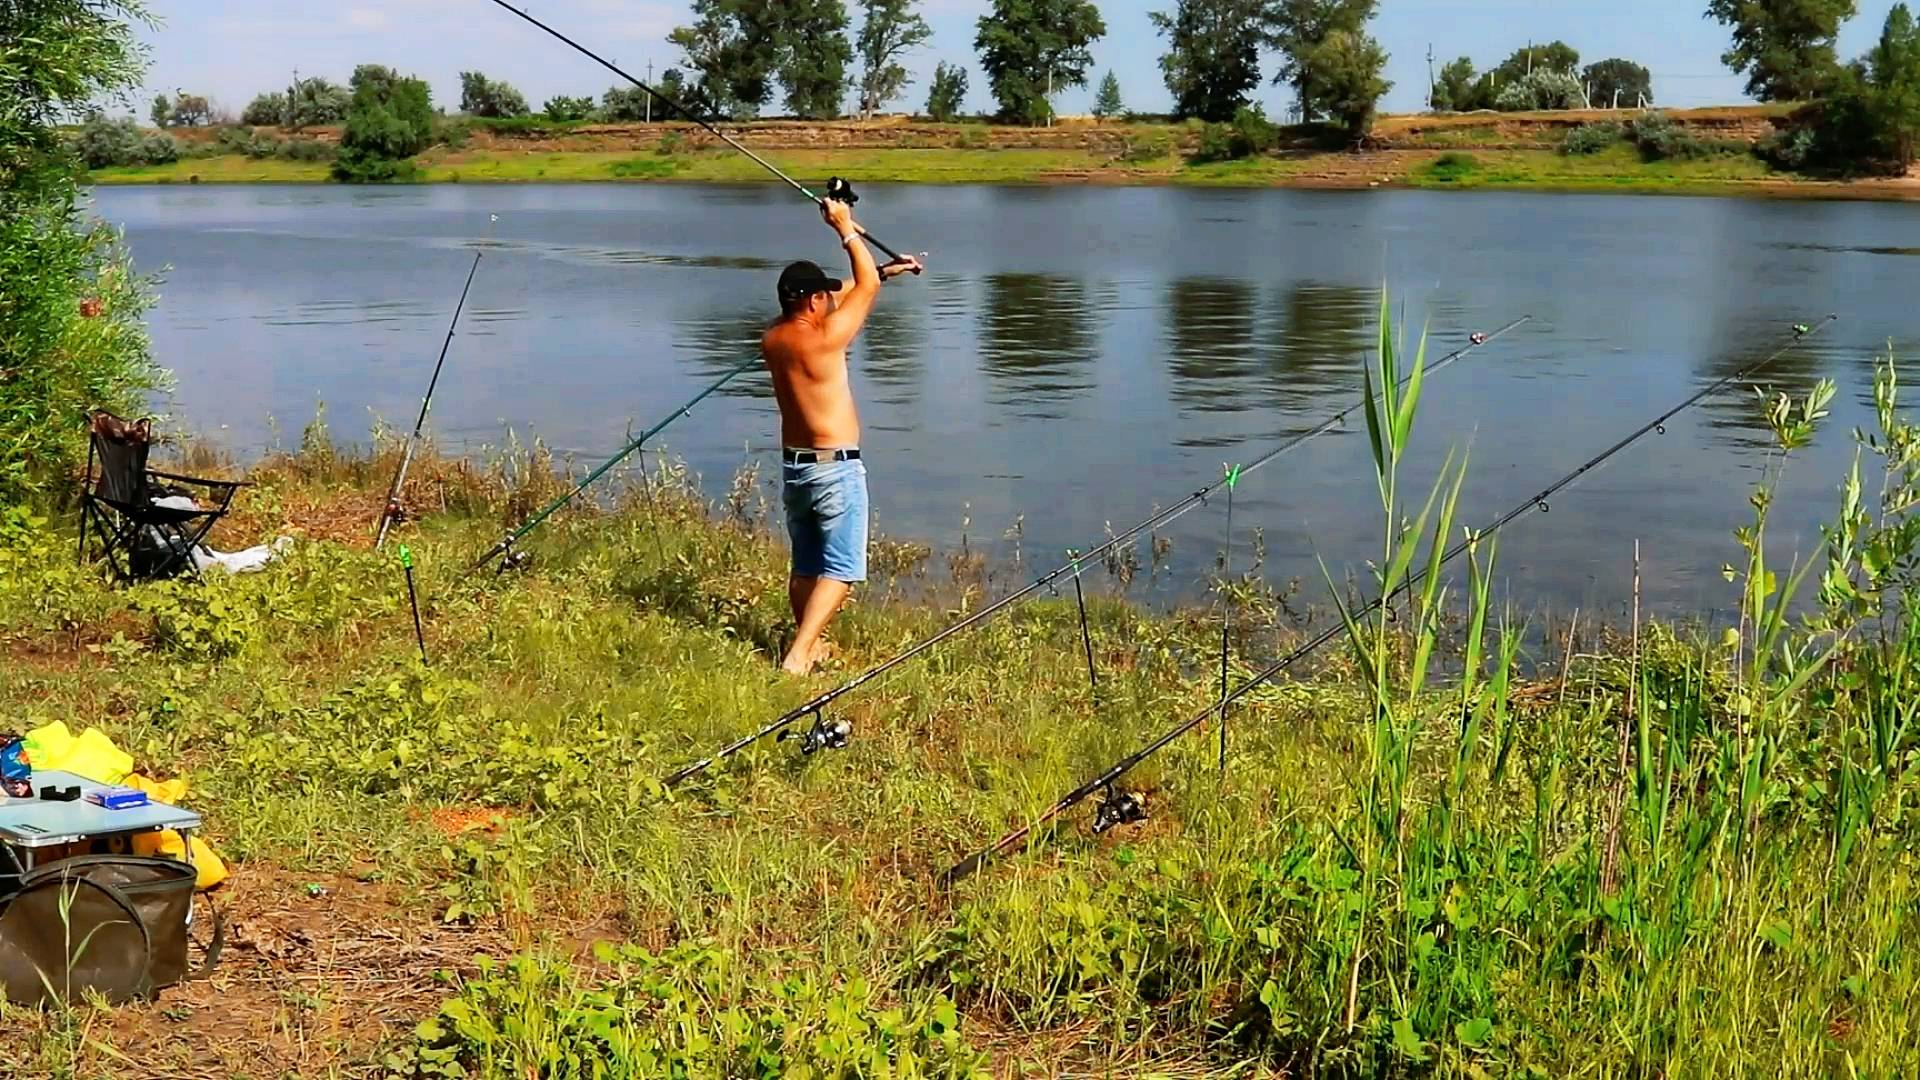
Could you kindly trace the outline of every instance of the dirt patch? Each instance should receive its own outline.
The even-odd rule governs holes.
[[[226,951],[211,978],[171,988],[157,1002],[88,1017],[89,1039],[111,1049],[89,1046],[85,1057],[100,1071],[84,1070],[83,1075],[198,1077],[326,1075],[374,1059],[381,1044],[405,1036],[438,1006],[450,988],[446,974],[471,971],[476,955],[506,955],[509,943],[495,930],[442,925],[427,911],[404,907],[388,887],[339,877],[305,878],[249,865],[212,898],[229,920]],[[20,1016],[0,1029],[16,1038],[45,1018]],[[209,922],[196,925],[195,937],[205,939]]]

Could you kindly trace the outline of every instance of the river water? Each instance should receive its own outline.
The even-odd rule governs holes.
[[[1372,350],[1383,285],[1410,336],[1430,327],[1433,357],[1523,314],[1533,322],[1431,381],[1419,416],[1420,486],[1450,448],[1471,454],[1462,519],[1487,521],[1690,393],[1773,349],[1793,321],[1842,318],[1770,370],[1772,384],[1801,392],[1824,376],[1841,387],[1832,424],[1784,473],[1773,539],[1776,559],[1811,552],[1852,453],[1851,427],[1871,422],[1873,358],[1920,335],[1914,304],[1920,209],[1900,204],[1556,195],[877,185],[862,192],[861,220],[899,249],[930,252],[927,277],[888,285],[853,363],[880,531],[1040,563],[1133,522],[1358,399],[1362,365]],[[473,449],[536,436],[591,465],[752,351],[785,261],[844,259],[817,216],[784,187],[647,185],[449,186],[365,190],[340,187],[98,188],[94,211],[122,227],[142,269],[165,272],[152,330],[159,359],[177,375],[169,413],[242,457],[294,440],[322,401],[335,438],[364,439],[375,417],[410,425],[476,244],[486,251],[435,402],[433,427],[444,446]],[[1723,610],[1732,594],[1718,574],[1770,458],[1752,389],[1720,393],[1503,533],[1498,578],[1519,609],[1622,609],[1639,540],[1649,606],[1669,613]],[[1270,580],[1304,579],[1307,600],[1326,595],[1318,564],[1357,574],[1378,547],[1379,507],[1363,425],[1356,422],[1243,480],[1235,499],[1236,566],[1247,567],[1259,530]],[[764,377],[755,372],[668,429],[659,444],[690,463],[716,498],[743,464],[777,479],[777,419]],[[1197,596],[1226,538],[1220,501],[1168,529],[1171,551],[1157,576],[1144,567],[1133,591],[1164,599]]]

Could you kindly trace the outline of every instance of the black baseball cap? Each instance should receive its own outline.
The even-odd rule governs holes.
[[[814,262],[802,260],[789,265],[781,274],[777,289],[779,299],[784,302],[795,301],[823,292],[837,292],[842,286],[842,281],[830,277]]]

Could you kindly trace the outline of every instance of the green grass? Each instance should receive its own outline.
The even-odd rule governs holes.
[[[1172,155],[1136,162],[1112,162],[1106,154],[1064,150],[926,148],[918,149],[781,151],[777,156],[782,167],[798,176],[839,175],[861,182],[1022,184],[1066,181],[1255,187],[1328,182],[1366,186],[1384,174],[1341,153],[1190,165]],[[1646,163],[1625,146],[1592,155],[1570,157],[1550,151],[1474,151],[1479,168],[1457,175],[1429,160],[1391,179],[1414,186],[1571,190],[1726,191],[1756,181],[1792,182],[1748,155],[1719,155],[1697,160]],[[659,181],[742,183],[766,181],[765,171],[736,153],[708,150],[673,153],[581,151],[518,153],[437,150],[419,159],[425,182],[552,182]],[[250,159],[239,155],[188,160],[166,166],[99,170],[92,175],[96,183],[189,183],[326,182],[327,164]]]
[[[1211,724],[1126,777],[1154,815],[1144,826],[1091,836],[1083,807],[948,894],[933,875],[1211,700],[1217,609],[1157,614],[1128,603],[1114,578],[1095,584],[1092,631],[1103,680],[1089,695],[1072,601],[1050,597],[973,631],[834,707],[857,731],[848,751],[805,760],[788,744],[765,743],[670,794],[660,776],[949,622],[997,588],[972,563],[883,544],[882,572],[835,631],[842,667],[806,684],[777,675],[772,661],[788,628],[772,489],[749,472],[709,503],[672,467],[616,485],[617,510],[562,515],[529,542],[531,570],[464,580],[463,564],[560,485],[540,454],[479,466],[423,458],[405,500],[431,513],[398,534],[418,557],[431,668],[419,664],[398,566],[363,540],[395,454],[338,456],[317,433],[299,456],[263,463],[227,546],[298,528],[357,540],[311,541],[266,574],[116,590],[71,562],[73,534],[59,521],[0,515],[0,706],[17,726],[98,724],[157,772],[184,772],[259,921],[309,902],[283,884],[377,873],[392,890],[392,941],[414,940],[448,918],[473,925],[473,939],[447,949],[448,976],[338,984],[316,1021],[289,1021],[285,999],[205,1053],[269,1053],[275,1075],[423,1073],[457,1062],[470,1075],[898,1075],[1409,1075],[1912,1075],[1920,1063],[1909,1020],[1920,999],[1920,822],[1915,806],[1920,623],[1901,618],[1825,657],[1835,626],[1791,627],[1781,615],[1797,586],[1765,563],[1764,517],[1725,553],[1744,610],[1739,650],[1644,624],[1631,640],[1524,684],[1513,654],[1528,628],[1502,625],[1479,587],[1500,574],[1491,543],[1448,577],[1459,605],[1423,590],[1391,620],[1361,617],[1314,671],[1255,692],[1234,713],[1230,768],[1216,772]],[[1375,566],[1395,586],[1460,529],[1393,480],[1417,406],[1387,402],[1374,430],[1384,522]],[[145,1054],[198,1046],[147,1009],[94,1025],[79,1054],[110,1071],[115,1034],[130,1023]],[[334,939],[320,941],[223,990],[220,1009],[244,1016],[261,987],[308,985]],[[1888,506],[1909,506],[1920,443],[1891,406],[1888,439]],[[420,816],[479,806],[511,815],[505,829],[441,838]],[[1824,617],[1839,620],[1864,570],[1840,551],[1820,582]],[[1233,581],[1236,627],[1287,626],[1270,594]],[[385,1037],[306,1036],[400,1000]],[[1295,635],[1281,628],[1239,640],[1238,679]],[[1783,448],[1800,444],[1824,411],[1818,400],[1777,415]],[[1899,548],[1901,521],[1871,515],[1836,532]],[[73,1049],[14,1016],[16,1058]],[[355,929],[356,964],[407,969]],[[1374,385],[1393,385],[1410,358],[1381,363]]]

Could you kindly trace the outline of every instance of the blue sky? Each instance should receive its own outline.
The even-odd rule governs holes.
[[[552,94],[600,94],[614,81],[607,73],[484,0],[171,0],[155,0],[162,26],[146,36],[153,50],[148,90],[184,88],[207,95],[237,112],[258,90],[285,86],[294,71],[342,80],[358,62],[383,62],[429,79],[440,104],[457,105],[457,71],[474,68],[515,84],[536,105]],[[1418,109],[1425,101],[1428,45],[1439,61],[1466,54],[1484,69],[1528,42],[1562,38],[1580,50],[1585,62],[1621,55],[1649,66],[1660,102],[1680,106],[1741,102],[1743,80],[1727,72],[1718,60],[1728,41],[1725,29],[1700,17],[1705,0],[1557,0],[1385,0],[1373,30],[1391,53],[1388,75],[1396,84],[1385,105],[1391,112]],[[659,68],[677,60],[664,35],[688,19],[685,0],[513,0],[643,77],[649,59]],[[1171,105],[1155,62],[1164,47],[1146,13],[1173,8],[1173,0],[1108,0],[1100,4],[1109,32],[1094,48],[1095,72],[1116,71],[1128,107],[1161,111]],[[935,31],[932,42],[906,61],[917,77],[904,102],[917,108],[924,101],[926,77],[938,60],[964,61],[972,73],[971,109],[991,104],[972,49],[975,22],[990,0],[922,0],[922,9]],[[1865,0],[1842,38],[1842,55],[1852,57],[1869,47],[1894,0]],[[1083,112],[1092,86],[1060,95],[1062,112]],[[1261,95],[1276,115],[1288,103],[1284,92],[1268,86]]]

